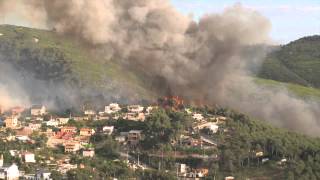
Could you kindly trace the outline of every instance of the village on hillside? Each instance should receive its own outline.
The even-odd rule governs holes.
[[[61,115],[50,112],[45,105],[35,105],[31,107],[15,107],[5,111],[0,111],[2,127],[0,133],[1,142],[0,179],[26,179],[30,180],[37,179],[46,180],[64,178],[68,179],[82,169],[91,172],[104,171],[98,168],[88,165],[91,161],[97,163],[111,163],[106,167],[106,172],[100,172],[106,177],[117,179],[119,171],[113,169],[108,172],[109,165],[123,168],[131,172],[140,172],[159,171],[167,173],[179,179],[199,179],[204,178],[210,174],[208,163],[198,163],[193,161],[216,162],[219,158],[218,147],[220,134],[228,135],[230,129],[226,128],[227,117],[201,112],[194,108],[185,106],[177,99],[164,98],[156,105],[145,106],[139,105],[121,105],[113,102],[102,109],[83,108],[83,112],[76,114],[70,112]],[[261,163],[267,162],[269,158],[263,158],[263,151],[254,153],[257,158],[261,157]],[[233,176],[226,176],[225,180],[233,180]],[[287,160],[283,159],[283,163]]]

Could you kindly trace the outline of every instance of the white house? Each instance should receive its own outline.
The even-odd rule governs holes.
[[[48,126],[58,127],[59,125],[59,121],[52,119],[46,122],[47,127]]]
[[[25,141],[23,142],[28,141],[31,139],[27,136],[25,135],[24,135],[18,135],[20,136],[16,136],[16,140],[17,139],[21,141]]]
[[[104,133],[110,135],[112,134],[114,130],[114,126],[104,126],[102,130],[103,132]]]
[[[67,124],[70,119],[71,118],[57,118],[58,122],[59,120],[59,125],[62,125]]]
[[[19,178],[19,174],[20,176],[18,166],[15,164],[10,165],[12,166],[4,166],[0,167],[0,179],[13,180],[18,180]]]
[[[3,167],[4,162],[3,155],[1,155],[0,160],[0,167]]]
[[[143,112],[144,108],[143,106],[137,105],[129,105],[131,106],[127,106],[128,111],[132,113],[139,113]]]
[[[232,180],[236,179],[232,176],[227,176],[229,177],[225,177],[225,180]]]
[[[211,122],[207,122],[205,123],[199,124],[193,127],[193,129],[198,131],[199,130],[206,128],[208,129],[213,133],[217,133],[219,126],[215,123]]]
[[[4,121],[7,128],[12,128],[13,129],[17,127],[18,127],[19,123],[18,118],[15,116],[11,116],[13,117],[9,117],[4,120],[6,121]]]
[[[150,115],[152,111],[154,108],[152,106],[148,106],[146,109],[146,115]]]
[[[35,154],[28,152],[26,152],[22,154],[23,156],[24,161],[27,163],[35,163],[36,162],[35,158]]]
[[[33,107],[32,105],[31,111],[31,115],[34,116],[42,116],[46,114],[46,107],[42,105],[34,105]]]
[[[90,116],[94,115],[97,113],[93,110],[85,110],[84,113],[85,115]]]
[[[130,120],[133,121],[144,121],[145,119],[145,114],[143,113],[134,113],[130,112],[132,113],[126,113],[124,117],[124,119]]]
[[[194,113],[192,117],[196,120],[199,121],[203,120],[204,118],[202,114],[198,113]]]
[[[39,130],[40,129],[42,125],[39,123],[30,123],[28,126],[30,129],[34,131],[35,130]]]
[[[120,143],[124,143],[126,140],[126,136],[120,135],[121,136],[117,136],[116,135],[115,140]]]
[[[88,149],[90,150],[83,150],[83,157],[93,157],[95,153],[96,152],[92,149]]]
[[[112,103],[107,106],[105,106],[105,113],[110,114],[115,113],[121,110],[121,106],[120,108],[119,104],[115,103]]]

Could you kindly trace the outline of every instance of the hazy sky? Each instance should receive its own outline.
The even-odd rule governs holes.
[[[320,0],[172,0],[172,3],[182,12],[186,14],[192,13],[197,20],[203,14],[222,12],[225,7],[230,6],[236,3],[241,3],[243,6],[255,9],[261,13],[265,16],[269,18],[273,26],[272,32],[272,36],[275,41],[281,43],[286,43],[304,36],[309,35],[320,34]]]

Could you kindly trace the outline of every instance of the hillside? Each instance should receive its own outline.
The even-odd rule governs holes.
[[[307,99],[320,100],[320,89],[316,88],[309,87],[297,84],[291,83],[286,83],[273,80],[264,79],[258,78],[256,78],[255,81],[259,86],[264,86],[274,88],[281,88],[286,89],[291,93],[303,99]]]
[[[7,71],[1,74],[1,80],[14,79],[21,82],[22,86],[20,89],[24,89],[28,94],[35,95],[30,99],[38,99],[39,94],[43,94],[45,99],[54,98],[61,95],[61,93],[67,97],[71,95],[68,91],[76,89],[83,92],[78,96],[85,96],[89,95],[101,97],[101,94],[108,99],[124,99],[130,97],[128,101],[140,98],[148,98],[152,95],[143,87],[140,79],[134,74],[125,69],[115,61],[102,59],[103,55],[97,56],[97,52],[92,52],[89,47],[84,46],[74,39],[60,36],[53,32],[13,26],[7,25],[0,25],[0,51],[2,67],[2,72]],[[44,94],[46,90],[50,93],[47,89],[56,88],[57,94],[53,95]],[[4,65],[13,69],[9,71]],[[109,94],[116,94],[114,97]],[[39,92],[40,88],[43,91]]]
[[[42,30],[6,25],[1,25],[0,28],[0,79],[2,83],[10,84],[9,89],[14,92],[19,91],[18,95],[22,91],[29,95],[32,102],[39,102],[48,101],[59,106],[68,107],[80,106],[80,104],[94,101],[94,105],[99,105],[99,102],[112,101],[130,102],[145,99],[153,99],[155,96],[152,90],[164,88],[155,86],[163,83],[150,82],[145,77],[138,73],[132,71],[115,60],[109,59],[104,59],[103,53],[94,51],[93,48],[84,45],[76,40],[68,37],[60,36],[52,31]],[[266,85],[276,87],[285,87],[295,94],[301,97],[306,98],[320,97],[320,93],[318,89],[305,86],[320,87],[320,80],[318,80],[320,73],[320,51],[316,52],[320,47],[320,36],[302,38],[270,53],[260,72],[259,77],[268,79],[276,80],[274,81],[259,79],[256,82],[260,85]],[[278,81],[290,83],[289,84],[276,82]],[[17,82],[12,85],[12,80]],[[150,85],[154,89],[150,90]]]
[[[289,45],[282,46],[277,50],[270,54],[269,55],[264,63],[258,77],[279,81],[300,84],[306,86],[310,86],[320,88],[320,79],[317,77],[320,77],[320,36],[311,36],[309,37],[305,37],[287,44]]]

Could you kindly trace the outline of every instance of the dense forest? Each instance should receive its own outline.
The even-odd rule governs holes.
[[[263,78],[276,80],[277,81],[287,82],[299,84],[306,86],[310,86],[318,88],[320,87],[320,82],[318,77],[320,76],[320,36],[314,35],[316,36],[305,37],[298,40],[292,42],[286,45],[281,46],[276,50],[269,54],[266,60],[262,66],[261,70],[258,76]]]

